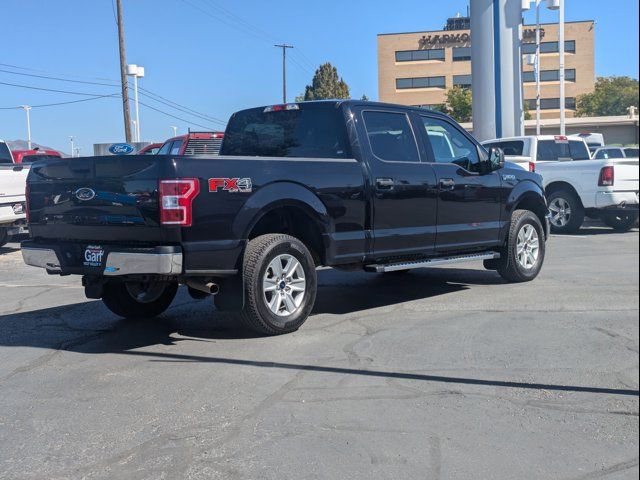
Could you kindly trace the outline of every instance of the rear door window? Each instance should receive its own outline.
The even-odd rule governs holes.
[[[364,111],[363,115],[366,131],[373,154],[380,159],[385,161],[408,162],[420,162],[416,141],[408,118],[406,114],[402,113],[379,111]]]
[[[171,156],[172,155],[179,155],[183,142],[183,140],[179,139],[181,140],[175,140],[172,144],[170,151]]]
[[[0,164],[12,164],[13,162],[11,154],[9,149],[5,143],[0,143]]]
[[[640,153],[640,150],[637,148],[625,148],[624,151],[627,158],[638,158]]]

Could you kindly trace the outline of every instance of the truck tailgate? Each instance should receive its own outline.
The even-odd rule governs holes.
[[[0,204],[4,204],[20,202],[24,202],[25,196],[26,179],[29,172],[29,167],[17,164],[1,165],[0,168]]]
[[[639,188],[639,179],[640,175],[639,160],[638,158],[626,158],[622,159],[618,159],[614,160],[614,171],[615,175],[614,188],[615,191],[627,191],[638,192]]]
[[[65,159],[37,163],[32,166],[28,181],[28,194],[31,230],[33,238],[67,240],[96,241],[116,243],[121,242],[154,244],[179,241],[180,229],[161,228],[159,220],[158,195],[158,183],[163,165],[163,157],[145,156],[118,156]]]

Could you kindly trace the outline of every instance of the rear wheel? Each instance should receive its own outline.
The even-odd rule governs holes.
[[[638,220],[639,216],[639,212],[632,212],[628,213],[608,213],[603,215],[602,219],[605,224],[610,227],[617,231],[622,232],[626,232],[633,228],[636,224]]]
[[[531,281],[537,277],[543,265],[546,251],[544,230],[540,221],[534,213],[524,210],[517,210],[513,215],[506,248],[501,253],[501,257],[492,264],[503,278],[509,282],[515,283]]]
[[[0,247],[4,246],[7,242],[8,244],[9,237],[6,228],[0,227]]]
[[[315,302],[317,287],[315,264],[312,255],[301,241],[291,236],[282,234],[268,234],[250,241],[245,251],[243,268],[244,274],[245,306],[241,316],[247,326],[260,334],[275,335],[293,332],[303,324],[310,314]]]
[[[167,309],[171,304],[176,295],[178,287],[178,283],[155,282],[110,282],[105,285],[102,299],[107,308],[117,315],[128,319],[139,318],[150,318],[157,317]]]
[[[585,215],[585,211],[578,197],[571,191],[567,189],[561,189],[553,192],[548,196],[548,202],[551,215],[550,221],[552,232],[561,234],[574,233],[578,231],[584,222]]]

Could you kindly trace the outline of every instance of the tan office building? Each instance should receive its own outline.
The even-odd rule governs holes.
[[[379,101],[408,105],[432,107],[446,102],[446,91],[455,85],[471,87],[471,35],[467,16],[449,19],[444,30],[408,33],[380,34],[378,38]],[[595,81],[594,50],[594,21],[582,21],[567,23],[565,31],[566,104],[568,118],[575,114],[575,100],[578,95],[593,92]],[[559,114],[559,77],[558,24],[544,24],[541,28],[541,101],[542,118],[557,118]],[[535,111],[536,87],[533,67],[526,64],[523,57],[523,78],[524,98],[531,112]],[[523,55],[535,53],[535,26],[528,25],[523,28]]]

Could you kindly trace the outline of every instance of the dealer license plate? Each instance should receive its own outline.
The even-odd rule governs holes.
[[[104,256],[104,248],[100,246],[91,245],[86,247],[83,258],[83,265],[87,267],[101,267]]]

